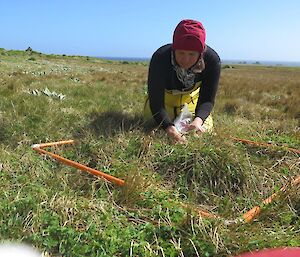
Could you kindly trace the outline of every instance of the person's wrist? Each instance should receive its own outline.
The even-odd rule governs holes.
[[[195,117],[194,119],[195,123],[196,121],[198,125],[201,126],[203,125],[203,120],[199,117]]]
[[[167,133],[172,133],[177,132],[176,127],[173,125],[171,125],[166,128]]]
[[[167,126],[166,130],[168,137],[169,137],[176,143],[178,143],[183,144],[187,142],[185,136],[179,132],[178,131],[174,125],[172,125],[168,127]]]

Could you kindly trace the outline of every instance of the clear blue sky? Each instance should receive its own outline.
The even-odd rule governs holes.
[[[180,20],[187,18],[195,19],[201,21],[207,30],[207,44],[214,48],[223,60],[231,59],[265,61],[300,61],[300,0],[197,0],[193,1],[175,0],[84,0],[51,0],[47,1],[39,0],[0,0],[0,22],[1,26],[0,43],[1,48],[9,49],[24,50],[29,46],[34,50],[45,53],[76,55],[123,57],[150,57],[155,50],[162,45],[171,42],[174,28]]]

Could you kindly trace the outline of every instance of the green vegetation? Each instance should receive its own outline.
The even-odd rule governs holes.
[[[215,129],[214,134],[205,134],[200,137],[189,135],[189,145],[172,145],[160,130],[148,131],[144,126],[141,115],[143,107],[148,67],[146,63],[131,63],[107,61],[91,57],[46,55],[32,51],[8,51],[0,48],[0,200],[0,237],[2,241],[10,240],[26,242],[33,245],[49,256],[228,256],[251,250],[282,246],[300,246],[300,202],[299,187],[290,187],[272,203],[262,208],[262,213],[249,223],[231,223],[226,221],[234,220],[253,207],[300,175],[299,155],[289,151],[285,147],[300,149],[300,112],[299,108],[300,90],[300,68],[235,65],[223,69],[214,113]],[[31,144],[58,141],[73,138],[79,143],[74,146],[52,147],[52,152],[125,180],[127,186],[119,187],[86,173],[59,163],[49,157],[39,155],[30,148]],[[261,142],[268,142],[282,147],[268,148],[243,144],[232,140],[230,136]],[[221,218],[203,218],[198,215],[197,208],[213,213]]]

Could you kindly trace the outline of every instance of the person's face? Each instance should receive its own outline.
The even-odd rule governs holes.
[[[175,50],[175,58],[178,65],[182,68],[186,70],[190,68],[197,62],[200,55],[200,53],[196,51],[179,50]]]

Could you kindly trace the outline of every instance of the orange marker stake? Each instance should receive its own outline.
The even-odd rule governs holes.
[[[254,145],[258,146],[269,147],[279,147],[295,153],[300,154],[300,150],[299,150],[292,148],[281,146],[274,145],[270,143],[258,142],[253,141],[244,139],[242,139],[230,136],[230,138],[236,141],[242,142],[242,143]]]
[[[252,220],[258,215],[259,215],[261,211],[261,207],[257,206],[255,206],[244,214],[243,213],[243,218],[246,222],[250,222]],[[279,193],[273,193],[270,197],[266,198],[262,203],[264,205],[270,204],[277,195]],[[291,182],[292,185],[295,186],[300,183],[300,177],[299,175],[296,179]],[[283,187],[279,190],[282,192],[284,192],[286,189],[286,187]]]
[[[73,140],[66,140],[62,141],[54,142],[46,143],[36,144],[32,145],[33,150],[35,148],[41,148],[55,146],[69,144],[73,144],[76,142]]]
[[[199,217],[208,218],[221,218],[217,216],[212,213],[202,210],[201,210],[197,208],[196,210],[198,211],[198,215]]]
[[[41,153],[46,154],[63,163],[69,166],[85,171],[98,177],[104,178],[109,181],[118,185],[123,186],[125,183],[125,181],[107,174],[97,170],[91,168],[71,160],[65,158],[47,151],[39,147],[41,145],[44,147],[49,146],[64,144],[75,143],[73,142],[75,141],[72,140],[68,141],[63,141],[51,143],[42,144],[37,144],[32,146],[32,149]]]
[[[199,209],[201,208],[196,207],[183,203],[181,203],[182,206],[187,209],[190,209],[196,212],[197,213],[199,217],[206,218],[220,218],[220,217],[216,215],[205,210]]]

